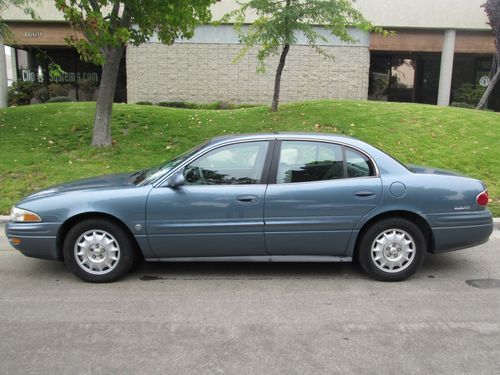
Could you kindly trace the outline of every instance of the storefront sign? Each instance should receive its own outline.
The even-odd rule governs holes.
[[[79,82],[82,80],[87,80],[92,81],[97,83],[99,80],[98,73],[94,72],[77,72],[79,73],[71,72],[65,72],[58,74],[53,72],[49,72],[49,81],[59,83],[74,83]]]
[[[12,46],[57,46],[67,46],[65,38],[70,37],[83,38],[83,35],[79,32],[72,29],[68,24],[60,22],[47,22],[8,22],[8,24],[10,31],[5,38],[6,44]]]
[[[58,74],[53,72],[49,72],[48,81],[56,83],[78,83],[84,80],[92,81],[98,84],[99,80],[99,76],[97,72],[65,72]],[[35,74],[35,72],[27,69],[21,69],[21,79],[24,81],[33,82],[37,81],[41,83],[44,81],[43,74]]]
[[[21,71],[21,77],[22,81],[33,82],[37,81],[36,80],[36,76],[35,72],[29,70],[23,69]]]

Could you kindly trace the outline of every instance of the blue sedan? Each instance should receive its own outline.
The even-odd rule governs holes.
[[[6,233],[11,245],[27,256],[64,261],[69,269],[82,279],[91,282],[111,282],[125,275],[137,257],[152,261],[184,262],[191,261],[341,262],[356,260],[369,275],[378,280],[393,281],[403,280],[413,275],[422,263],[427,252],[438,253],[474,246],[487,241],[493,229],[492,216],[486,207],[489,200],[485,185],[481,181],[444,171],[406,166],[371,145],[352,138],[323,134],[276,133],[217,137],[161,165],[138,172],[103,176],[62,184],[33,194],[18,202],[12,209]]]

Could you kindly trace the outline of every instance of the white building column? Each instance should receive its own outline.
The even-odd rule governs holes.
[[[453,68],[454,54],[455,48],[456,30],[444,30],[443,47],[441,60],[439,84],[438,95],[438,100],[437,104],[441,106],[448,106],[450,103],[451,88]]]
[[[3,39],[0,35],[0,108],[4,108],[7,107],[7,88],[8,90],[7,81],[7,71],[5,51],[3,41]]]
[[[16,56],[16,52],[17,53],[15,49],[11,47],[10,50],[10,59],[11,57],[10,66],[10,72],[8,68],[7,78],[12,80],[12,82],[14,82],[18,79],[17,76]],[[7,67],[9,67],[9,64],[7,64]],[[10,76],[9,77],[9,72],[10,74]]]

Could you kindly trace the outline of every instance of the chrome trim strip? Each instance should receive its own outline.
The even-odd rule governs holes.
[[[299,255],[279,255],[277,256],[230,256],[208,257],[183,257],[161,258],[146,258],[146,261],[153,262],[299,262],[303,263],[310,262],[319,262],[321,263],[326,262],[330,263],[335,262],[351,262],[353,257],[335,256],[323,256],[315,255],[311,256]]]

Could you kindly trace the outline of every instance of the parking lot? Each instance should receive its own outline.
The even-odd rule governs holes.
[[[247,263],[141,264],[124,280],[113,284],[94,285],[82,282],[67,271],[62,263],[30,259],[9,248],[0,224],[0,374],[60,373],[171,374],[197,373],[230,374],[306,374],[335,373],[344,374],[399,373],[500,374],[500,231],[496,229],[489,243],[475,248],[441,255],[429,255],[419,273],[408,281],[399,283],[383,283],[370,280],[353,264],[251,264]]]

